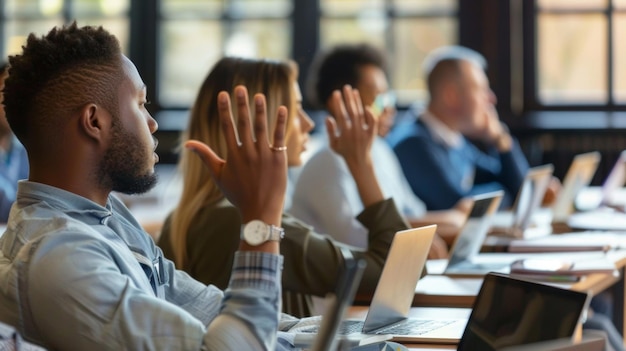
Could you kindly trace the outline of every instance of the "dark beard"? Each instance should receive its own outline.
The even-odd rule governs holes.
[[[158,178],[155,172],[141,169],[145,166],[147,158],[153,157],[151,153],[147,153],[145,149],[133,142],[135,138],[124,130],[119,123],[113,123],[111,130],[112,134],[111,141],[111,145],[104,157],[99,172],[99,179],[114,191],[126,194],[141,194],[146,192],[155,186]]]

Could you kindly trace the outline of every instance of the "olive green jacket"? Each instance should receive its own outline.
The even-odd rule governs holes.
[[[284,258],[284,264],[282,284],[283,292],[283,311],[298,317],[309,316],[312,310],[310,295],[323,296],[334,291],[339,272],[343,264],[342,248],[348,248],[354,257],[366,260],[367,265],[357,294],[368,296],[374,293],[395,232],[409,228],[392,201],[388,199],[365,208],[356,218],[369,230],[369,249],[365,251],[335,241],[330,236],[318,234],[309,226],[288,214],[282,216],[282,226],[285,230],[285,236],[280,245],[280,250]],[[228,286],[234,255],[239,246],[242,221],[238,210],[225,200],[216,206],[206,207],[200,211],[189,231],[187,241],[188,262],[182,269],[198,280],[206,284],[212,284],[222,289]],[[158,243],[167,258],[174,259],[170,239],[171,235],[170,214],[165,223]]]

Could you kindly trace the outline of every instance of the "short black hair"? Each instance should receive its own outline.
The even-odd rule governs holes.
[[[387,70],[385,58],[382,52],[376,48],[368,44],[343,44],[334,47],[327,51],[320,52],[315,59],[308,76],[307,82],[307,95],[311,103],[318,108],[325,108],[328,99],[334,90],[340,89],[347,84],[355,86],[359,83],[360,75],[360,67],[366,65],[373,65],[381,69],[387,74]]]
[[[31,32],[21,54],[9,57],[9,76],[5,82],[4,97],[5,110],[10,127],[28,150],[31,139],[40,138],[45,134],[33,135],[46,131],[46,135],[55,134],[47,128],[63,123],[65,115],[87,103],[97,103],[108,109],[111,114],[117,114],[117,87],[122,70],[121,65],[121,50],[117,39],[101,27],[80,27],[74,22],[66,26],[53,28],[46,36],[38,37]]]

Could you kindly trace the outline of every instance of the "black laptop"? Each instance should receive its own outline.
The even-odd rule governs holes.
[[[506,347],[536,343],[544,341],[566,338],[573,338],[575,327],[584,320],[589,300],[588,294],[547,285],[532,281],[514,278],[502,274],[490,273],[485,278],[475,302],[469,319],[457,350],[462,351],[478,350],[485,351],[500,350]]]

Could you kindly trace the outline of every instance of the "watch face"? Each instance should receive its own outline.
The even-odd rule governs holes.
[[[244,231],[244,237],[246,242],[251,245],[259,245],[264,242],[267,241],[269,233],[268,232],[268,226],[261,221],[255,220],[250,222],[245,226]]]

